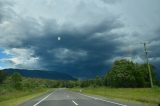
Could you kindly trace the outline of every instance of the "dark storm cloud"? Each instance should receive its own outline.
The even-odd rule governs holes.
[[[80,77],[86,77],[90,76],[100,75],[105,73],[108,67],[105,63],[105,61],[114,55],[114,51],[120,46],[120,42],[115,41],[115,39],[119,36],[110,32],[112,29],[121,27],[122,26],[116,19],[113,21],[107,21],[101,22],[96,25],[92,26],[93,25],[84,26],[80,28],[77,28],[69,24],[70,28],[66,27],[62,26],[62,27],[58,26],[56,22],[53,21],[55,20],[50,20],[50,22],[44,22],[43,31],[37,31],[37,36],[33,36],[31,32],[26,34],[33,37],[28,37],[28,38],[23,40],[23,45],[20,45],[25,48],[30,48],[34,49],[35,54],[34,55],[38,56],[40,58],[39,62],[41,66],[45,69],[56,71],[60,71],[65,72],[72,75]],[[59,42],[57,39],[58,35],[59,37],[60,35],[61,39]],[[29,27],[28,31],[32,29],[32,27]],[[102,36],[95,35],[98,34]],[[58,54],[58,59],[57,57]]]

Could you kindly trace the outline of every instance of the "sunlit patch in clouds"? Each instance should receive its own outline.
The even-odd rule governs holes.
[[[125,58],[134,60],[136,62],[143,63],[144,57],[143,44],[136,44],[147,40],[151,41],[148,49],[155,52],[150,53],[150,61],[156,65],[160,62],[159,58],[160,54],[157,48],[160,44],[159,29],[160,24],[155,17],[160,16],[159,12],[155,13],[153,12],[160,8],[156,5],[159,1],[149,2],[151,1],[142,0],[139,4],[139,0],[135,0],[131,3],[126,0],[44,0],[0,0],[0,48],[4,49],[3,53],[10,57],[4,56],[2,57],[0,67],[2,63],[9,67],[33,69],[40,69],[63,72],[81,78],[91,78],[100,75],[104,75],[109,68],[111,63],[116,59]],[[142,7],[138,4],[146,5]],[[140,21],[145,19],[148,21]],[[131,51],[127,51],[130,47]],[[130,5],[135,4],[133,7]],[[134,8],[137,7],[138,11]],[[144,16],[138,14],[144,14]],[[152,13],[152,16],[148,15]],[[154,16],[154,22],[152,19]]]
[[[23,49],[17,48],[12,48],[14,49],[4,50],[4,52],[5,54],[10,55],[11,55],[11,57],[0,59],[1,62],[9,63],[11,64],[10,68],[17,68],[15,67],[23,68],[34,69],[38,67],[37,65],[38,61],[39,58],[34,56],[34,54],[32,50]]]

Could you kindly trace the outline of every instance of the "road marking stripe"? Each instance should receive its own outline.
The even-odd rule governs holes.
[[[32,106],[36,106],[49,97],[52,93],[51,93],[45,97],[35,104]]]
[[[73,103],[77,106],[78,104],[74,101],[72,100]]]
[[[103,101],[114,104],[122,106],[126,106],[128,105],[121,104],[119,103],[106,100],[97,98],[95,97],[90,96],[79,93],[79,94],[93,99]]]

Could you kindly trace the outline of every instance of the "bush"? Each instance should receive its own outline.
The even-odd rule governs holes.
[[[130,61],[123,59],[121,60],[119,60],[115,61],[112,67],[112,68],[107,74],[105,78],[105,82],[106,86],[117,87],[150,87],[150,84],[148,70],[146,68],[146,64],[136,64],[131,61]],[[151,71],[153,78],[154,84],[157,80],[155,74],[153,70],[153,66],[151,66]]]
[[[18,89],[22,89],[22,82],[21,84],[22,80],[22,76],[18,73],[17,72],[13,73],[13,75],[11,77],[11,82],[14,88]]]
[[[5,79],[6,79],[7,75],[4,71],[0,70],[0,84],[2,84]]]

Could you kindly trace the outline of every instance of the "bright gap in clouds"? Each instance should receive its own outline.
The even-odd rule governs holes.
[[[61,39],[61,37],[58,37],[59,42]]]

